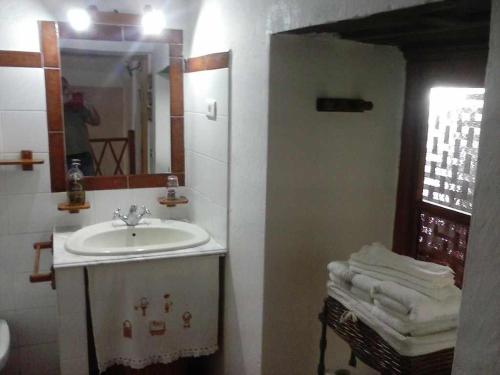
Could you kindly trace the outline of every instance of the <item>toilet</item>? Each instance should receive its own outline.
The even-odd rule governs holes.
[[[10,342],[10,335],[9,328],[6,321],[0,319],[0,371],[4,368],[7,362],[9,354]]]

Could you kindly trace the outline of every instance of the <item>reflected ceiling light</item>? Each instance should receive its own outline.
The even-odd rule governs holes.
[[[144,9],[144,13],[142,19],[142,25],[144,34],[151,35],[156,35],[160,34],[162,30],[166,27],[166,23],[165,18],[162,12],[158,10],[153,10],[150,5],[146,5]]]
[[[73,29],[77,31],[84,31],[88,29],[91,23],[91,19],[90,15],[87,10],[80,8],[73,8],[75,9],[70,9],[67,13],[68,20]]]

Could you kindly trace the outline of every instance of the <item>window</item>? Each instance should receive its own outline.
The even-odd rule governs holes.
[[[429,103],[429,113],[427,127],[427,139],[421,204],[418,226],[417,258],[448,265],[454,269],[458,278],[457,283],[460,285],[463,274],[468,237],[470,216],[472,209],[478,153],[480,128],[484,98],[484,88],[475,88],[434,87],[430,90]]]
[[[474,192],[484,94],[484,80],[487,52],[487,48],[476,51],[467,50],[433,53],[407,54],[407,78],[399,170],[398,189],[393,241],[393,251],[419,259],[450,266],[455,272],[456,285],[462,285]]]
[[[434,87],[430,91],[428,127],[427,136],[427,146],[422,196],[424,201],[431,202],[462,211],[471,213],[478,153],[480,128],[484,97],[484,89],[477,88]]]

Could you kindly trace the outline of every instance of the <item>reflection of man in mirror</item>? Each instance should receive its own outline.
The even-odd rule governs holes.
[[[85,176],[91,176],[95,175],[94,165],[91,150],[88,131],[86,124],[97,126],[100,124],[100,116],[94,107],[85,101],[81,92],[74,92],[71,88],[69,83],[63,76],[62,81],[64,108],[65,137],[66,151],[66,158],[68,169],[71,165],[71,159],[79,159],[81,162],[81,169]]]

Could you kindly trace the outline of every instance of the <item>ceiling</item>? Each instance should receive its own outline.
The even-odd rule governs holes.
[[[415,49],[457,46],[461,47],[474,46],[482,46],[487,47],[489,38],[490,10],[490,1],[476,0],[463,0],[459,1],[446,1],[377,14],[367,17],[354,19],[300,29],[287,32],[295,34],[322,33],[331,33],[345,39],[367,43],[398,46],[404,51]]]

